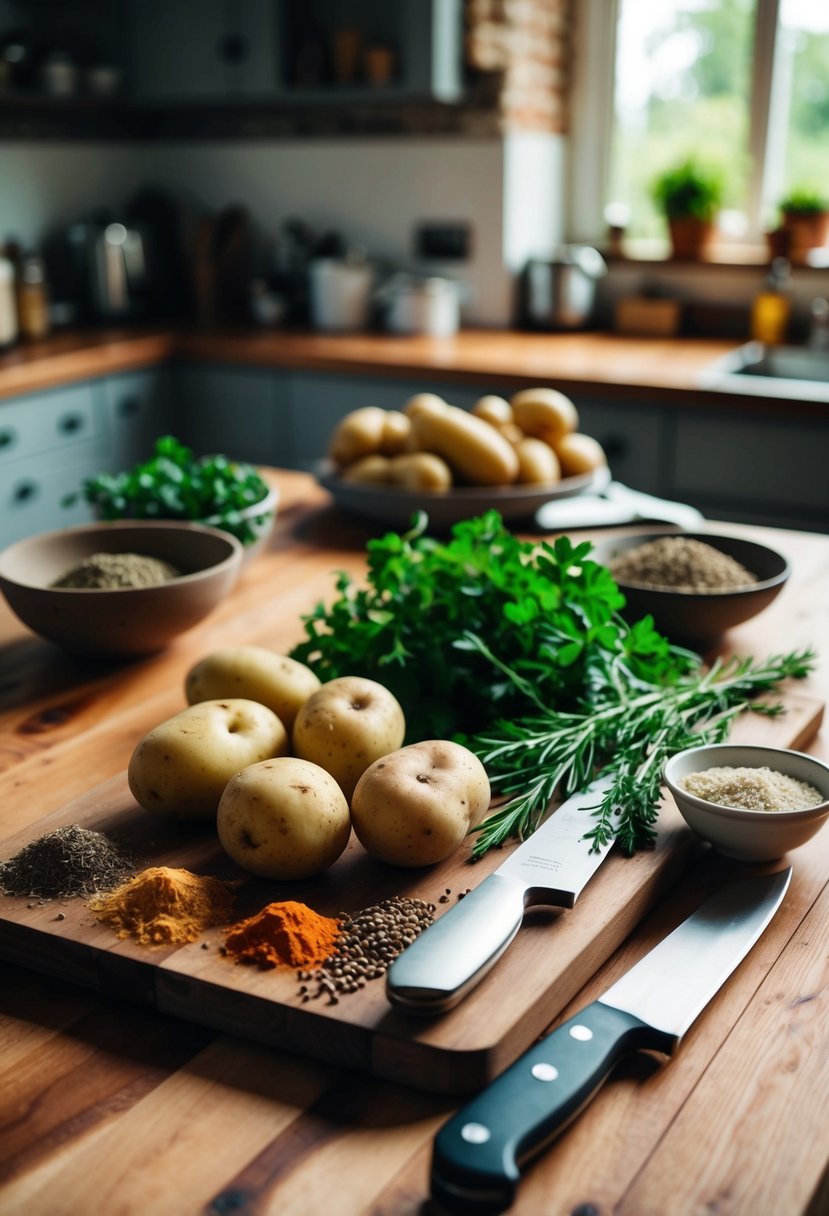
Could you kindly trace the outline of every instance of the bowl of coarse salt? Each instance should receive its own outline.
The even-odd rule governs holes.
[[[785,556],[752,540],[712,533],[666,532],[617,536],[596,545],[593,557],[609,569],[626,600],[624,616],[633,621],[652,614],[657,629],[672,641],[700,647],[714,643],[724,632],[762,612],[778,596],[791,572]]]
[[[663,778],[688,826],[723,855],[745,861],[767,861],[776,859],[812,839],[829,816],[829,765],[814,756],[787,749],[750,745],[720,744],[689,748],[674,755],[665,765]]]

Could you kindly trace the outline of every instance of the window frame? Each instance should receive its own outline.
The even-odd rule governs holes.
[[[572,38],[570,110],[565,209],[566,225],[570,240],[602,241],[607,233],[604,217],[614,119],[614,82],[620,0],[574,0]],[[785,131],[783,121],[771,121],[782,80],[776,42],[781,0],[756,0],[756,19],[749,105],[749,175],[746,204],[747,230],[744,242],[756,244],[762,241],[768,210],[781,195]]]

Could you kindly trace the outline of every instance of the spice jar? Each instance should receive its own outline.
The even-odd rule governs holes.
[[[15,272],[13,264],[9,258],[0,256],[0,349],[12,345],[18,337],[18,322],[14,283]]]
[[[21,262],[17,287],[17,310],[20,333],[23,338],[32,340],[42,338],[48,335],[50,328],[48,300],[48,291],[44,264],[41,257],[34,255],[27,255]]]

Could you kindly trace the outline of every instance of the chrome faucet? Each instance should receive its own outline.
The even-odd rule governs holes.
[[[819,296],[812,301],[810,312],[811,317],[808,344],[812,349],[829,350],[829,301]]]

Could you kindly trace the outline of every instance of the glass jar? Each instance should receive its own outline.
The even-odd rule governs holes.
[[[19,333],[14,281],[15,275],[14,265],[9,258],[0,255],[0,349],[10,346],[16,341]]]
[[[20,333],[24,339],[35,340],[47,336],[50,329],[48,290],[43,259],[36,255],[28,255],[23,258],[20,267],[17,288],[17,308]]]

